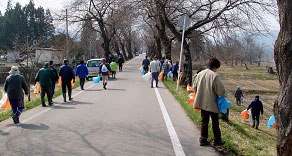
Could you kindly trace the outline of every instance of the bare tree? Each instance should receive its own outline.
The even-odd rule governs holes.
[[[275,102],[274,111],[277,123],[277,154],[280,156],[288,156],[292,155],[292,91],[291,87],[292,81],[291,77],[292,69],[292,26],[292,10],[291,12],[292,4],[292,0],[277,0],[279,10],[280,28],[280,32],[277,40],[275,44],[275,59],[277,70],[279,74],[280,88],[280,92],[278,98]]]

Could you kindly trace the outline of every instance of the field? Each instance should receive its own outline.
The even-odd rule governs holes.
[[[256,155],[263,156],[272,156],[276,155],[276,128],[267,128],[267,122],[270,116],[273,115],[273,104],[279,89],[277,75],[268,74],[266,67],[249,66],[249,70],[246,70],[244,66],[228,67],[230,66],[222,66],[218,71],[219,74],[223,81],[225,87],[231,95],[227,99],[232,102],[232,105],[229,116],[230,123],[220,121],[220,125],[223,140],[227,141],[223,148],[216,148],[224,155],[239,155],[252,156]],[[241,122],[241,111],[247,108],[248,104],[254,99],[255,95],[259,95],[264,107],[264,114],[261,118],[261,122],[258,130],[252,128],[252,123],[245,123]],[[186,111],[189,117],[193,119],[196,125],[199,126],[201,118],[199,113],[195,112],[189,105],[187,101],[186,102],[188,93],[182,87],[177,93],[175,90],[175,84],[171,81],[165,81],[164,83],[169,90],[170,90]],[[234,94],[237,86],[240,86],[244,93],[245,101],[241,106],[237,106],[235,101]],[[213,139],[211,125],[209,127],[210,136],[209,139]]]

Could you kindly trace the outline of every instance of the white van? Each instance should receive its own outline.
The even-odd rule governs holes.
[[[99,67],[102,62],[102,59],[91,59],[87,61],[86,65],[88,69],[88,73],[89,73],[86,79],[89,80],[89,78],[96,77],[98,76],[99,71]]]

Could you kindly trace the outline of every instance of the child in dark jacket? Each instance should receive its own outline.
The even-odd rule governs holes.
[[[264,115],[263,114],[263,106],[262,102],[259,99],[259,95],[256,95],[255,98],[256,99],[252,101],[249,105],[247,109],[248,111],[251,108],[252,117],[253,121],[253,127],[255,127],[255,121],[257,121],[256,129],[258,129],[259,124],[260,120],[259,117],[260,119],[260,114]]]

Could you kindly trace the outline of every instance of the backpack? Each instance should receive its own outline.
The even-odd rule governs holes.
[[[107,65],[102,65],[101,72],[104,72],[102,73],[107,72],[108,72],[108,70],[106,66]]]

